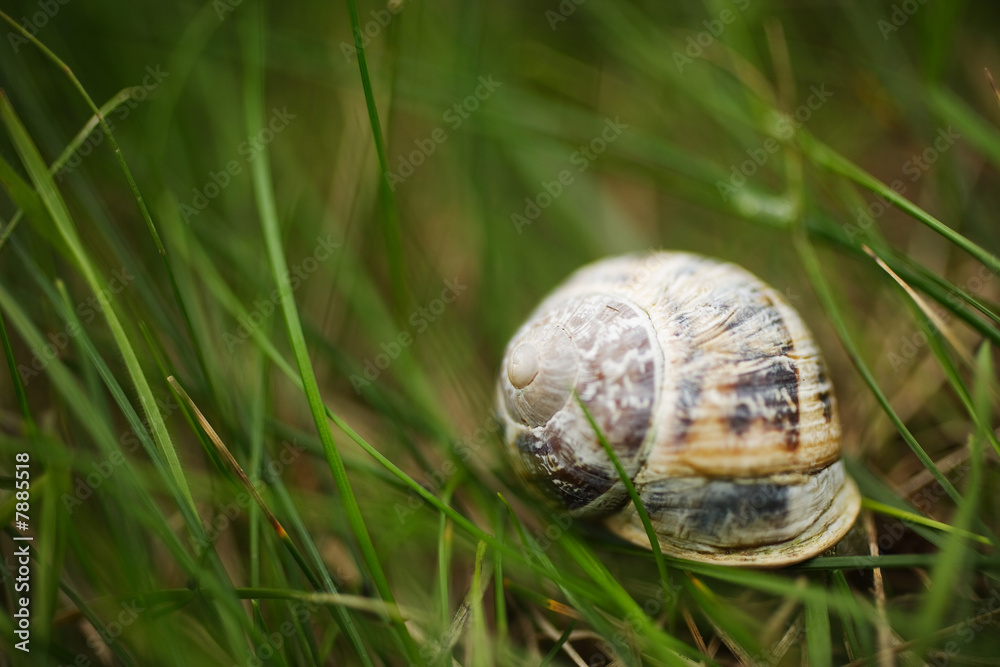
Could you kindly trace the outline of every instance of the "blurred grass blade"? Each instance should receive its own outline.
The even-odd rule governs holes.
[[[36,518],[38,565],[31,598],[34,626],[33,640],[37,640],[43,649],[47,649],[52,639],[54,620],[62,606],[59,597],[60,583],[67,553],[67,543],[71,526],[71,519],[63,500],[64,496],[71,488],[69,471],[65,463],[46,456],[52,452],[36,452],[35,460],[45,465],[46,475],[32,489],[32,499],[41,499],[40,510],[35,509]]]
[[[132,172],[102,109],[98,107],[72,69],[22,25],[15,22],[11,17],[0,11],[0,18],[11,24],[24,38],[35,46],[61,71],[65,74],[92,112],[107,139],[128,185],[139,212],[154,243],[168,279],[171,291],[191,340],[199,367],[206,379],[210,384],[212,376],[207,369],[207,363],[196,337],[188,308],[180,292],[172,264]],[[69,158],[75,148],[75,138],[56,162]],[[0,249],[13,226],[9,225],[0,238]],[[117,106],[122,92],[110,101]]]
[[[41,199],[32,187],[25,182],[14,168],[0,154],[0,181],[7,191],[11,199],[20,207],[18,211],[8,224],[4,227],[0,236],[0,250],[16,229],[19,220],[24,212],[31,218],[41,236],[52,243],[59,251],[68,256],[69,252],[59,235],[52,220]]]
[[[67,207],[56,187],[42,159],[5,95],[0,90],[0,115],[41,199],[56,225],[64,241],[71,251],[79,269],[99,303],[99,309],[105,318],[135,386],[155,439],[172,473],[174,481],[189,509],[194,513],[194,503],[175,450],[147,379],[110,300],[105,296],[101,280],[80,240]]]
[[[386,248],[387,263],[392,283],[394,311],[399,324],[403,324],[410,301],[398,213],[395,197],[390,179],[390,171],[385,149],[382,131],[368,67],[364,44],[366,40],[359,18],[356,0],[347,0],[351,26],[361,79],[380,172],[378,189],[381,206],[381,219]]]
[[[804,131],[798,134],[803,152],[815,163],[851,180],[891,203],[962,249],[988,267],[995,273],[1000,273],[1000,260],[929,214],[855,164]]]
[[[831,659],[832,651],[829,616],[826,607],[815,601],[806,602],[805,612],[806,626],[806,638],[810,667],[827,667],[833,664]]]
[[[926,302],[922,297],[901,278],[873,251],[866,244],[861,248],[907,293],[917,306],[949,342],[958,354],[969,366],[973,365],[972,356],[950,328],[944,321]]]
[[[452,582],[451,571],[454,525],[445,514],[441,514],[439,518],[438,551],[438,594],[442,627],[447,624],[450,611],[450,587]],[[451,497],[459,481],[459,476],[453,476],[446,485],[441,494],[441,501],[446,505],[451,503]]]
[[[923,525],[946,533],[950,533],[987,545],[992,545],[991,541],[987,538],[969,531],[960,529],[956,526],[937,521],[866,498],[861,503],[866,508],[889,516],[893,516],[909,523]]]
[[[985,75],[994,94],[997,100],[998,104],[1000,104],[1000,89],[998,89],[997,85],[989,69],[985,67]]]
[[[865,383],[902,437],[919,460],[954,501],[961,505],[961,496],[951,482],[947,479],[910,432],[894,410],[865,363],[844,323],[839,310],[822,273],[819,261],[811,244],[802,234],[797,234],[795,241],[798,254],[812,285],[837,332],[841,342]]]
[[[650,543],[650,547],[660,576],[661,585],[666,596],[670,594],[670,583],[659,541],[653,528],[645,507],[628,473],[622,465],[613,448],[606,438],[578,393],[574,389],[574,398],[582,410],[590,426],[593,430],[605,452],[611,461],[623,484],[640,519]]]
[[[292,296],[289,272],[283,251],[266,147],[262,148],[260,156],[252,162],[251,169],[253,188],[272,274],[278,289],[281,309],[308,403],[332,473],[343,503],[343,508],[380,596],[389,605],[397,605],[376,553],[327,420],[318,384],[309,357],[296,305]],[[264,66],[262,21],[263,3],[255,3],[249,12],[250,18],[245,22],[244,53],[246,65],[245,96],[247,133],[264,125],[263,106],[263,70]],[[413,660],[417,659],[416,647],[405,625],[397,619],[391,619],[404,652]],[[363,653],[358,655],[367,661]]]
[[[168,380],[181,399],[186,402],[194,413],[198,422],[205,431],[221,456],[230,466],[236,474],[244,488],[248,491],[258,507],[265,515],[281,542],[292,556],[305,576],[317,590],[321,590],[323,586],[307,564],[302,554],[273,512],[263,499],[255,486],[197,406],[176,379],[170,376]],[[333,610],[335,616],[359,654],[364,654],[364,645],[357,628],[343,605],[334,605]]]
[[[958,128],[958,133],[988,159],[995,166],[1000,166],[1000,132],[980,117],[952,92],[939,86],[929,88],[927,100],[930,105],[945,122],[955,124]]]
[[[469,597],[471,606],[471,616],[470,643],[473,648],[473,664],[480,665],[492,665],[494,661],[492,657],[496,654],[496,648],[493,644],[487,627],[483,601],[486,586],[489,583],[491,572],[483,566],[487,546],[485,542],[480,541],[477,545],[474,564],[472,584]]]
[[[0,309],[0,335],[11,381],[27,434],[32,435],[36,432],[37,428],[28,403],[24,385],[18,367],[7,331],[2,309]]]
[[[50,172],[54,177],[88,138],[97,126],[99,121],[99,115],[95,113],[84,125],[49,168]],[[130,98],[132,88],[121,91],[100,107],[99,112],[100,116],[105,116]],[[0,234],[0,251],[17,226],[24,214],[25,208],[19,208],[13,215],[8,224]],[[49,218],[44,213],[36,194],[31,190],[30,210],[34,211],[37,224],[41,224]],[[0,177],[6,183],[11,183],[9,175],[7,178]],[[0,167],[6,167],[6,163],[0,160]]]
[[[573,631],[576,627],[576,621],[571,621],[553,645],[540,664],[540,667],[548,667],[559,653],[568,640]]]
[[[942,551],[934,568],[929,574],[931,586],[919,615],[914,637],[917,641],[916,654],[921,655],[932,645],[935,629],[940,628],[948,610],[954,606],[954,591],[967,587],[970,573],[967,563],[970,557],[969,551],[963,548],[959,535],[966,532],[977,513],[982,489],[984,438],[983,429],[978,429],[969,437],[970,455],[970,469],[966,494],[966,503],[959,507],[958,513],[953,522],[954,534]],[[976,410],[980,413],[979,424],[990,424],[990,396],[995,384],[995,371],[989,344],[983,344],[977,356],[973,398]]]
[[[444,664],[450,664],[452,652],[454,648],[465,633],[470,621],[473,626],[472,632],[477,633],[476,625],[481,622],[481,604],[484,591],[482,579],[484,575],[482,564],[485,553],[486,546],[485,542],[479,542],[476,551],[476,556],[471,587],[467,595],[456,611],[449,626],[441,639],[441,646],[435,658],[430,661],[431,665]],[[488,650],[487,646],[481,643],[475,643],[477,655],[479,651]],[[478,633],[483,629],[479,628]],[[478,615],[480,620],[476,620]]]
[[[760,631],[756,619],[740,610],[731,608],[727,601],[723,600],[700,578],[689,573],[682,581],[685,588],[693,600],[697,602],[700,611],[729,649],[738,657],[745,658],[763,653],[759,641]]]

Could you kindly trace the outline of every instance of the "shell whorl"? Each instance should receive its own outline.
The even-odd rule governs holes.
[[[507,447],[520,474],[576,516],[612,515],[608,526],[629,540],[648,545],[647,537],[615,471],[578,403],[574,391],[611,444],[642,499],[664,552],[711,562],[776,565],[804,559],[835,543],[852,524],[859,508],[858,490],[842,470],[836,405],[819,350],[798,314],[777,292],[742,268],[691,254],[664,252],[607,259],[580,269],[544,300],[510,341],[499,378],[499,409],[505,423]]]
[[[650,430],[656,394],[655,382],[661,359],[649,315],[620,296],[593,293],[567,300],[533,318],[515,335],[505,358],[501,382],[508,437],[516,450],[515,458],[523,475],[579,515],[596,514],[621,504],[625,492],[594,431],[573,394],[577,394],[605,436],[616,445],[617,454],[631,475],[638,470],[641,449]]]
[[[550,324],[536,327],[528,331],[513,348],[508,356],[506,366],[508,380],[513,391],[508,393],[510,413],[528,426],[537,427],[547,422],[569,400],[576,383],[579,364],[572,340],[562,327]]]

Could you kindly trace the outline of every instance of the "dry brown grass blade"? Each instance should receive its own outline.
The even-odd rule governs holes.
[[[769,653],[769,657],[772,664],[779,664],[789,650],[801,637],[804,632],[805,625],[804,614],[800,613],[796,618],[794,622],[789,625],[787,630],[781,638],[771,649]]]
[[[947,324],[930,306],[922,297],[899,276],[867,245],[862,245],[863,250],[907,292],[920,309],[949,342],[966,364],[970,366],[974,365],[972,354],[968,351],[951,328]]]
[[[988,81],[990,85],[999,104],[1000,104],[1000,90],[997,86],[988,68],[985,68],[985,74]]]
[[[550,640],[556,642],[563,634],[550,623],[534,608],[532,612],[535,622],[543,634]],[[580,667],[587,667],[587,664],[579,653],[571,644],[571,639],[567,639],[563,644],[561,649],[572,662]]]
[[[768,621],[761,635],[765,646],[771,645],[775,643],[780,639],[779,634],[784,637],[788,635],[785,629],[790,627],[789,621],[799,608],[801,603],[798,599],[791,597],[787,597],[781,604]],[[797,582],[802,588],[806,588],[807,582],[805,578],[798,578]],[[801,613],[795,623],[802,623]]]
[[[710,655],[701,633],[687,607],[685,606],[682,610],[682,614],[685,622],[699,650],[706,655]]]
[[[896,491],[903,497],[908,498],[924,487],[934,482],[934,478],[926,468],[921,468],[918,472],[897,486]],[[967,448],[958,449],[935,461],[939,469],[946,475],[958,466],[964,463],[969,459],[970,453]]]
[[[196,418],[220,455],[230,464],[242,483],[258,505],[280,538],[284,540],[290,539],[287,533],[277,518],[266,504],[255,487],[239,464],[210,424],[190,397],[173,376],[168,376],[168,381],[182,400],[186,402],[193,412]]]
[[[879,620],[877,628],[878,660],[879,667],[890,667],[894,666],[893,639],[886,613],[886,598],[881,568],[873,567],[873,591]],[[875,557],[879,556],[878,536],[873,517],[870,511],[864,510],[863,515],[865,529],[869,543],[870,554]]]

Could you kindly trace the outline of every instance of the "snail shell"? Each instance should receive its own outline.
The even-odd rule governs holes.
[[[604,518],[609,528],[628,541],[650,547],[637,511],[579,403],[584,403],[634,484],[665,554],[700,561],[770,567],[802,561],[831,547],[851,528],[860,508],[860,496],[840,461],[840,431],[835,400],[820,352],[800,317],[776,291],[739,266],[685,253],[663,252],[606,259],[582,268],[546,298],[514,336],[505,353],[498,381],[498,405],[508,450],[520,476],[577,517]]]

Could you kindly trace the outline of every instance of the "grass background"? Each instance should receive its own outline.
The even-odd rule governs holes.
[[[143,665],[458,664],[995,664],[1000,647],[996,417],[1000,228],[997,224],[1000,106],[983,68],[1000,74],[997,7],[965,2],[607,2],[271,3],[256,0],[140,4],[4,2],[0,116],[0,309],[8,371],[0,382],[4,609],[0,614],[2,664]],[[867,499],[863,518],[835,553],[780,572],[745,571],[664,560],[538,505],[514,480],[500,452],[491,413],[496,369],[506,341],[537,301],[574,268],[604,255],[658,247],[696,251],[741,263],[787,295],[816,332],[837,388],[848,466]],[[16,647],[15,456],[30,454],[30,655]],[[208,434],[208,423],[249,478],[244,484]],[[202,416],[169,385],[169,375],[189,394]],[[628,127],[601,145],[609,121]]]

